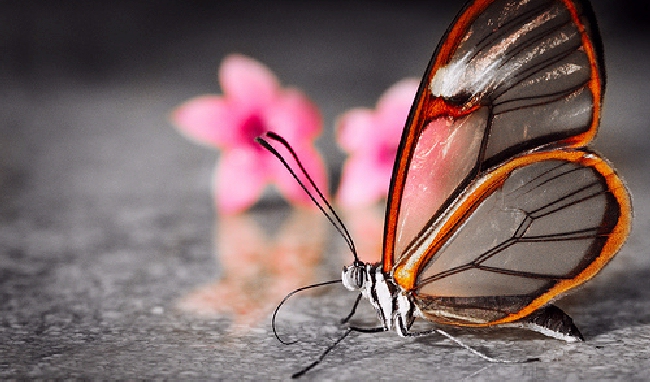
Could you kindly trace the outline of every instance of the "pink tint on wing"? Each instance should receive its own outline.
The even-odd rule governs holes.
[[[441,117],[429,123],[420,136],[415,148],[411,161],[404,189],[400,207],[395,245],[395,264],[399,261],[407,245],[411,242],[438,210],[445,201],[468,174],[476,162],[480,148],[480,144],[485,126],[483,111],[480,110],[469,116],[455,120],[450,117]]]

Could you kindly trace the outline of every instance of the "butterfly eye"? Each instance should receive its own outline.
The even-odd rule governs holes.
[[[363,288],[365,284],[366,276],[365,266],[352,265],[343,268],[342,275],[342,282],[347,289],[351,291],[355,291]]]

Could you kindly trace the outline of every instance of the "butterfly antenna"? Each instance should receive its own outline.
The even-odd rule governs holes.
[[[342,341],[353,331],[351,328],[348,328],[339,339],[332,344],[320,355],[318,359],[317,359],[309,365],[298,372],[292,375],[292,379],[295,379],[299,378],[319,364],[331,350],[332,350]]]
[[[312,201],[327,218],[343,238],[346,242],[355,259],[355,264],[360,263],[354,242],[351,235],[334,209],[317,186],[299,159],[295,151],[287,141],[279,135],[273,132],[267,132],[266,136],[271,139],[280,143],[286,148],[294,159],[301,171],[315,191],[322,203],[318,201],[314,195],[313,195],[280,153],[261,137],[254,138],[256,141],[280,160],[281,162],[299,184]]]
[[[286,295],[282,301],[276,307],[272,317],[272,328],[275,336],[278,341],[285,345],[289,345],[297,343],[298,341],[287,342],[281,339],[276,329],[276,316],[279,310],[288,299],[297,293],[305,290],[323,286],[333,284],[337,284],[342,282],[338,279],[314,284],[299,288],[293,291]]]

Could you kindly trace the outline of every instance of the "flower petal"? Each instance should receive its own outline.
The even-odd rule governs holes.
[[[217,205],[221,213],[233,213],[241,211],[246,208],[251,206],[260,196],[269,179],[267,168],[264,161],[260,159],[262,155],[256,155],[256,152],[251,150],[238,149],[225,151],[220,159],[216,169],[213,186],[215,191],[215,197]]]
[[[238,117],[229,106],[222,97],[213,95],[204,95],[189,100],[185,102],[172,111],[170,119],[180,132],[188,138],[199,143],[215,146],[228,146],[234,139],[234,133],[237,127],[237,121]]]
[[[352,109],[340,117],[337,124],[337,140],[342,147],[351,154],[344,167],[338,197],[339,203],[346,207],[353,207],[366,206],[374,203],[379,199],[387,195],[392,168],[399,141],[418,87],[418,81],[411,79],[406,79],[397,83],[384,92],[378,101],[375,110],[363,109]]]
[[[221,64],[219,71],[219,80],[225,96],[240,107],[250,111],[254,111],[263,109],[277,97],[279,89],[279,81],[269,68],[257,61],[248,57],[237,54],[233,54],[226,57]]]
[[[327,175],[322,160],[313,147],[313,140],[321,129],[322,120],[318,108],[298,89],[281,89],[275,75],[264,65],[250,58],[240,55],[229,55],[223,61],[219,71],[219,77],[224,96],[203,96],[190,100],[173,111],[171,118],[182,133],[195,140],[221,148],[224,152],[215,172],[213,183],[217,206],[223,213],[233,213],[249,207],[258,199],[268,181],[273,179],[288,200],[303,203],[309,200],[300,187],[275,158],[255,143],[254,138],[268,131],[272,130],[284,136],[296,149],[306,167],[323,191],[327,191]]]
[[[340,116],[337,121],[336,126],[337,141],[342,148],[349,152],[354,152],[358,150],[366,150],[369,146],[373,146],[377,139],[376,125],[373,111],[369,109],[356,108],[349,111]]]
[[[320,133],[322,125],[322,119],[318,108],[303,93],[296,89],[285,89],[275,101],[266,111],[266,116],[268,129],[282,135],[289,143],[311,141]]]
[[[419,83],[416,79],[406,78],[396,83],[384,92],[378,101],[376,107],[377,110],[382,110],[386,112],[393,112],[408,113],[413,102],[418,89]]]
[[[339,204],[346,208],[354,208],[368,206],[376,202],[387,194],[390,180],[390,171],[383,171],[372,162],[371,158],[360,155],[349,158],[344,166],[339,190],[337,200]]]
[[[391,142],[396,142],[394,147],[397,147],[405,124],[419,86],[418,80],[408,78],[398,82],[389,88],[380,98],[377,103],[377,120],[382,122],[378,128],[382,130],[381,134],[383,135],[384,141]]]

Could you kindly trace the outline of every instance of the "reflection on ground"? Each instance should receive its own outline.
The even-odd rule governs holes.
[[[185,296],[179,301],[178,306],[183,310],[203,315],[226,316],[232,320],[232,330],[236,332],[252,327],[268,316],[285,295],[296,288],[314,282],[316,272],[325,248],[326,236],[326,221],[319,212],[300,210],[292,210],[286,218],[276,214],[277,221],[270,224],[280,226],[264,227],[263,221],[270,219],[267,212],[260,213],[250,212],[242,214],[217,216],[215,224],[214,253],[221,266],[221,274],[216,281],[200,287]]]
[[[215,281],[199,287],[178,300],[178,307],[184,311],[204,316],[227,317],[231,320],[233,333],[242,333],[266,320],[280,301],[290,292],[300,287],[324,280],[321,264],[327,247],[328,233],[332,232],[325,217],[317,210],[292,209],[286,217],[279,211],[254,211],[233,215],[218,215],[215,222],[214,239],[214,254],[222,272]],[[369,208],[345,211],[342,216],[354,240],[361,259],[366,262],[380,261],[381,239],[383,231],[383,206]],[[343,246],[335,244],[341,254],[336,261],[341,267],[351,261],[352,257]]]

